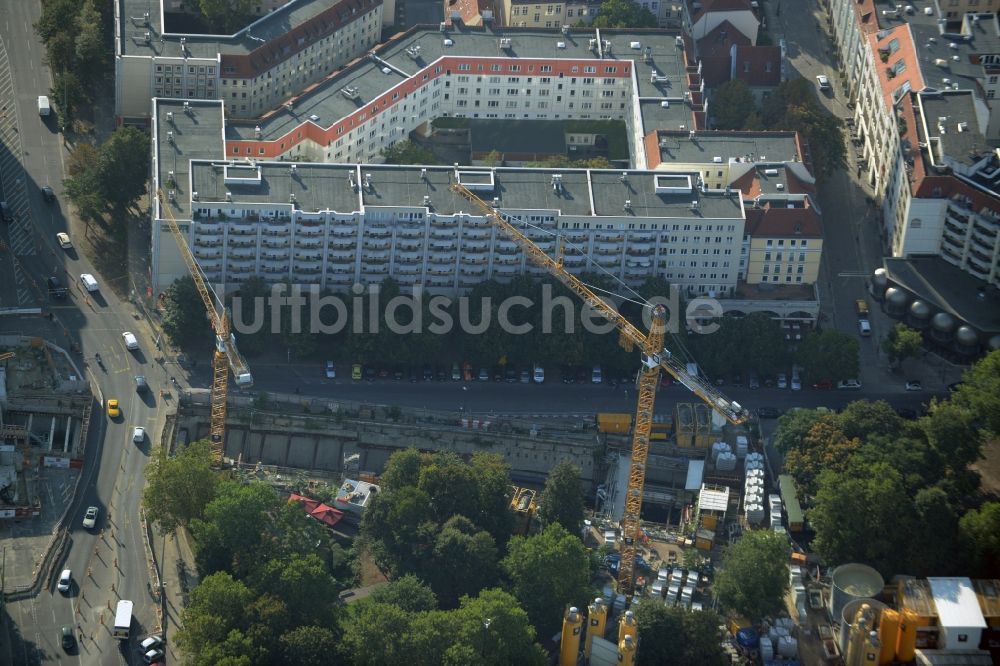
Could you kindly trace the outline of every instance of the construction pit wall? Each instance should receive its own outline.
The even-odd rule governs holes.
[[[586,486],[594,482],[595,461],[602,458],[603,445],[593,434],[568,428],[564,431],[542,431],[519,422],[461,419],[459,414],[366,406],[338,402],[299,400],[295,406],[272,402],[267,408],[257,409],[250,397],[230,396],[224,456],[243,465],[256,464],[320,472],[333,476],[356,473],[358,469],[379,474],[392,452],[413,447],[425,451],[450,451],[466,459],[479,452],[501,454],[510,466],[512,479],[518,483],[543,484],[549,472],[561,459],[568,458],[581,468],[581,479]],[[181,397],[176,419],[175,445],[183,445],[192,440],[207,438],[209,433],[209,395],[206,391],[186,393]]]

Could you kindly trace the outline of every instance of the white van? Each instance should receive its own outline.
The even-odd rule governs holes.
[[[40,116],[49,116],[51,108],[49,98],[43,95],[38,97],[38,112]]]
[[[98,284],[96,280],[92,274],[85,273],[80,275],[80,279],[87,291],[92,293],[97,292],[99,288]]]

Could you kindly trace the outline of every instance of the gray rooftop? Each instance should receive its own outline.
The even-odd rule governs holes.
[[[358,195],[350,186],[351,175],[370,175],[371,187],[361,190],[364,207],[426,207],[425,197],[429,197],[429,206],[437,215],[477,212],[467,200],[448,189],[454,178],[454,168],[438,166],[397,166],[378,164],[349,165],[308,163],[296,165],[295,173],[287,162],[259,162],[260,185],[225,185],[223,168],[209,161],[195,161],[193,165],[193,180],[201,202],[224,201],[228,191],[234,204],[287,204],[294,192],[296,206],[303,211],[331,210],[343,213],[358,210]],[[738,192],[731,196],[700,193],[696,188],[671,194],[655,194],[655,178],[664,176],[664,172],[628,171],[626,181],[622,183],[620,170],[546,169],[499,168],[494,170],[494,190],[476,190],[477,195],[490,204],[496,198],[498,207],[512,211],[555,211],[563,216],[592,216],[590,180],[597,216],[623,217],[626,198],[631,202],[630,216],[639,217],[743,219],[743,213]],[[463,166],[461,170],[463,182],[475,181],[479,172],[488,180],[490,169]],[[562,186],[558,192],[552,185],[553,175],[561,177]],[[235,166],[249,166],[243,162],[234,162]],[[686,174],[695,180],[698,174]]]
[[[640,103],[640,110],[645,134],[658,129],[669,130],[679,130],[682,125],[685,129],[693,127],[693,117],[691,109],[687,104],[680,102],[669,102],[669,107],[663,108],[661,100],[651,99],[642,99]]]
[[[659,133],[661,160],[665,162],[692,163],[711,163],[715,157],[721,157],[723,162],[728,162],[729,158],[742,158],[748,156],[755,162],[782,162],[800,160],[794,133],[788,132],[750,132],[744,133],[699,131],[692,141],[688,132],[669,131]]]
[[[883,264],[890,280],[939,310],[947,312],[989,335],[1000,333],[1000,298],[996,289],[989,287],[985,281],[979,279],[938,257],[905,258],[883,258]]]
[[[983,65],[971,62],[974,55],[1000,53],[1000,26],[995,15],[982,13],[978,21],[974,21],[970,18],[963,22],[957,21],[940,25],[936,11],[930,16],[923,13],[926,6],[934,8],[937,3],[926,4],[920,3],[914,14],[903,14],[901,19],[890,19],[881,15],[884,5],[876,3],[879,25],[883,28],[899,27],[904,21],[909,26],[926,86],[938,89],[944,88],[943,77],[960,84],[964,88],[972,87],[971,80],[983,76]],[[941,58],[948,63],[942,67],[934,63]],[[957,77],[967,80],[963,82],[956,81]],[[953,56],[958,56],[959,60],[953,60]]]
[[[696,187],[683,193],[659,194],[655,192],[654,178],[663,172],[631,172],[624,183],[621,179],[621,171],[591,171],[591,179],[597,215],[619,216],[623,214],[625,201],[631,201],[631,215],[637,217],[665,217],[743,219],[743,211],[738,190],[729,196],[701,193]],[[697,172],[691,174],[692,181],[697,182]],[[697,207],[692,206],[697,201]]]
[[[178,217],[188,217],[190,213],[190,160],[224,160],[224,146],[222,134],[223,120],[222,102],[216,101],[189,101],[189,112],[184,112],[185,101],[159,98],[154,101],[155,106],[153,114],[158,141],[154,148],[159,151],[159,158],[156,162],[158,169],[158,181],[164,190],[168,189],[169,170],[174,172],[176,199],[174,214]],[[173,141],[168,140],[168,132],[173,132]],[[167,118],[172,113],[172,120]]]
[[[233,202],[257,205],[264,204],[290,204],[290,194],[295,194],[295,203],[300,210],[308,212],[330,209],[340,212],[357,212],[359,208],[359,195],[350,188],[350,176],[357,173],[353,165],[325,165],[321,168],[308,168],[304,165],[297,165],[294,174],[289,163],[259,162],[261,177],[259,185],[246,185],[226,184],[224,170],[212,166],[212,162],[196,162],[193,166],[193,183],[201,202],[225,201],[227,192],[231,193]]]
[[[161,22],[162,0],[117,0],[121,13],[121,47],[123,55],[181,57],[180,38],[184,37],[188,56],[198,58],[214,58],[220,54],[246,55],[261,47],[264,43],[279,37],[337,4],[341,0],[291,0],[281,7],[257,20],[245,29],[233,35],[210,35],[163,33]],[[144,32],[151,32],[152,38],[147,45],[143,39]],[[144,12],[149,12],[149,26],[143,22]]]
[[[921,104],[928,133],[933,137],[940,137],[941,152],[955,162],[970,165],[976,164],[982,160],[982,153],[987,152],[990,144],[980,130],[975,109],[972,91],[954,91],[949,93],[919,94]],[[959,130],[958,123],[965,123],[963,130]]]

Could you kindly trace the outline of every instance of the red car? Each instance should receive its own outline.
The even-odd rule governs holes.
[[[827,379],[823,379],[813,385],[813,389],[820,390],[833,390],[834,386],[831,380]]]

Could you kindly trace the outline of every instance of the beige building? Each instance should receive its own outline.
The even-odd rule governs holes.
[[[757,199],[752,207],[748,206],[746,211],[747,225],[746,230],[749,240],[744,281],[748,284],[809,285],[817,281],[823,244],[823,232],[821,218],[812,204],[810,197],[800,195],[796,197],[769,198],[762,196]]]
[[[567,2],[544,3],[526,2],[520,0],[503,0],[503,19],[504,25],[512,27],[557,28],[563,25],[571,25],[580,19],[580,17],[568,17],[567,12]]]

